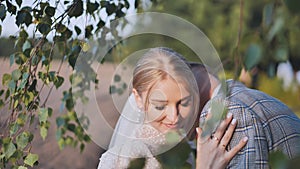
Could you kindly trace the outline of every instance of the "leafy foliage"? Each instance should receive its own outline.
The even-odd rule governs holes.
[[[22,0],[0,0],[0,17],[1,23],[9,14],[15,17],[15,24],[19,27],[18,35],[9,37],[14,41],[15,50],[10,54],[10,64],[18,67],[11,72],[3,74],[2,83],[4,88],[0,90],[0,104],[1,112],[6,112],[9,116],[6,123],[0,127],[8,129],[0,132],[0,168],[10,167],[22,169],[33,166],[38,164],[38,155],[31,152],[31,143],[35,137],[29,127],[38,128],[43,139],[47,139],[48,130],[51,125],[49,121],[53,111],[51,107],[47,106],[47,101],[53,88],[59,88],[68,81],[80,89],[75,91],[71,87],[63,92],[62,105],[63,114],[56,118],[56,137],[58,144],[61,149],[67,146],[79,147],[82,152],[86,143],[90,141],[90,137],[83,131],[88,127],[88,120],[84,121],[87,125],[81,125],[83,117],[77,117],[74,107],[78,101],[84,102],[88,101],[83,92],[93,83],[97,84],[96,74],[87,60],[80,60],[81,64],[90,69],[71,75],[68,80],[59,75],[60,69],[52,71],[51,64],[54,57],[61,58],[61,62],[67,62],[76,73],[76,65],[79,61],[79,55],[89,51],[88,39],[98,37],[102,40],[98,45],[109,46],[109,42],[120,38],[118,31],[106,24],[113,20],[125,16],[130,6],[128,0],[112,1],[90,1],[76,0],[50,3],[50,1],[35,1],[29,6]],[[299,27],[299,0],[279,0],[245,1],[244,5],[239,4],[244,0],[236,1],[204,0],[196,4],[194,0],[180,1],[152,0],[154,11],[160,11],[170,13],[189,20],[205,32],[220,53],[222,61],[230,61],[227,68],[231,68],[235,65],[242,65],[248,70],[257,66],[273,77],[275,73],[275,64],[290,59],[299,61],[299,47],[297,38],[300,34]],[[114,79],[117,85],[110,87],[111,93],[122,93],[127,86],[122,80],[120,75],[116,75]],[[40,95],[45,86],[51,87],[48,96],[43,101]],[[140,0],[134,0],[134,7],[139,12],[143,8]],[[33,38],[29,37],[27,30],[31,25],[36,29]],[[71,23],[83,19],[87,22],[82,27]],[[135,165],[141,167],[145,162],[142,158]],[[238,57],[242,64],[236,63],[234,57]],[[144,43],[138,42],[143,45],[157,45],[154,43]],[[108,17],[104,18],[99,12],[104,12]],[[0,25],[0,36],[2,31],[3,25]],[[118,23],[123,26],[127,23]],[[41,88],[36,84],[42,84]],[[165,159],[162,154],[161,159]],[[54,54],[55,50],[59,51]]]
[[[225,69],[235,71],[235,66],[244,67],[248,70],[254,67],[258,67],[262,71],[267,72],[270,77],[275,77],[276,63],[292,60],[295,65],[299,68],[300,58],[300,54],[299,45],[295,37],[300,37],[299,24],[299,1],[295,0],[276,0],[248,1],[242,0],[238,1],[230,0],[226,1],[216,0],[204,0],[200,3],[196,3],[192,0],[182,1],[174,3],[169,0],[160,0],[155,6],[153,10],[160,12],[170,13],[188,20],[201,29],[208,37],[218,52]],[[171,40],[166,44],[173,44]],[[187,50],[185,50],[180,53],[187,53]],[[236,63],[238,58],[238,65]]]
[[[0,127],[7,130],[1,131],[0,136],[0,168],[4,168],[10,166],[21,169],[38,165],[39,156],[31,151],[31,144],[34,138],[39,137],[33,134],[31,128],[38,128],[40,132],[40,136],[43,140],[47,140],[48,130],[51,126],[49,119],[53,113],[53,109],[47,105],[47,101],[54,87],[58,90],[67,80],[60,76],[60,68],[57,70],[51,70],[51,65],[54,55],[54,50],[58,51],[54,56],[61,59],[61,66],[66,60],[76,73],[76,64],[79,55],[89,51],[89,46],[87,42],[90,38],[100,37],[105,40],[107,36],[110,36],[110,40],[119,38],[118,31],[110,27],[108,23],[117,18],[124,16],[129,7],[129,3],[127,0],[115,1],[88,1],[79,0],[69,1],[65,0],[62,4],[60,1],[35,1],[30,5],[26,2],[22,0],[6,0],[0,2],[0,20],[2,21],[9,15],[15,16],[15,25],[19,28],[18,36],[10,36],[14,41],[15,50],[10,56],[10,65],[17,66],[11,73],[5,73],[2,78],[2,86],[0,104],[1,112],[7,112],[8,116],[7,123],[1,125]],[[81,61],[87,67],[86,72],[78,73],[70,76],[69,81],[81,89],[74,91],[71,86],[68,90],[63,91],[62,106],[64,113],[57,117],[56,122],[57,131],[56,137],[59,146],[62,150],[65,146],[79,147],[82,152],[85,146],[91,139],[83,130],[88,128],[89,121],[83,117],[77,117],[74,107],[77,101],[87,102],[87,97],[84,96],[84,91],[90,88],[91,83],[97,84],[96,74],[88,61]],[[73,25],[71,22],[85,18],[89,23],[82,27]],[[50,88],[46,98],[42,99],[40,95],[46,85]],[[35,28],[33,38],[29,37],[27,30],[31,25]],[[104,10],[109,17],[104,19],[100,12]],[[0,35],[2,30],[2,25],[0,25]],[[107,35],[111,33],[113,36]],[[41,87],[36,84],[41,84]]]

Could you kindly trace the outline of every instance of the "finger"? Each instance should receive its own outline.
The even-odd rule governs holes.
[[[199,151],[200,145],[203,141],[201,140],[202,128],[198,127],[196,128],[197,138],[197,151]]]
[[[235,128],[237,124],[237,120],[235,119],[233,119],[230,124],[224,135],[221,140],[220,145],[221,146],[225,149],[227,146],[229,142],[233,135]]]
[[[246,144],[248,140],[248,137],[244,137],[244,138],[240,140],[239,144],[234,147],[229,151],[228,152],[226,155],[228,160],[230,161]]]
[[[197,137],[197,145],[202,144],[211,139],[208,138],[210,137],[208,136],[202,136],[203,129],[201,127],[197,127],[196,129]]]
[[[199,138],[201,136],[202,132],[202,128],[198,127],[196,129],[197,137]]]
[[[225,132],[231,121],[233,117],[234,116],[230,113],[228,113],[225,120],[222,121],[218,127],[214,135],[214,138],[218,138],[215,140],[220,140],[222,139]]]

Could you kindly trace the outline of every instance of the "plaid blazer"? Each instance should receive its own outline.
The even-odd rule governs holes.
[[[235,130],[235,132],[227,148],[229,149],[237,144],[244,136],[248,136],[248,142],[244,148],[232,159],[227,168],[241,168],[246,169],[251,168],[256,169],[269,168],[268,160],[269,152],[280,150],[290,158],[293,158],[300,154],[300,119],[284,104],[278,100],[262,92],[245,87],[242,83],[231,80],[226,81],[230,94],[225,99],[225,104],[228,108],[228,112],[232,113],[234,118],[237,119],[238,124]],[[211,99],[205,106],[200,117],[200,123],[205,120],[206,115],[210,107]]]

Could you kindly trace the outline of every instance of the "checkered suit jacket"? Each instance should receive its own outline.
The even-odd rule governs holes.
[[[231,112],[238,123],[234,134],[227,148],[229,149],[237,144],[244,136],[248,136],[248,142],[244,148],[232,159],[227,168],[260,169],[269,168],[269,164],[268,161],[270,152],[280,150],[290,158],[293,158],[300,154],[300,119],[284,104],[278,100],[262,92],[245,87],[242,83],[230,80],[226,82],[230,93],[226,98],[225,103],[229,112]],[[200,117],[200,123],[205,120],[206,115],[209,109],[211,103],[211,99],[205,106]]]

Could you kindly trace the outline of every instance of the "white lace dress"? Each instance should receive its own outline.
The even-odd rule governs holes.
[[[154,156],[158,150],[160,146],[166,143],[164,135],[149,125],[143,125],[135,131],[136,139],[125,142],[121,145],[117,146],[111,148],[102,155],[99,162],[98,169],[123,169],[128,168],[131,161],[137,158],[145,158],[146,160],[144,169],[159,169],[162,167],[158,161]]]

